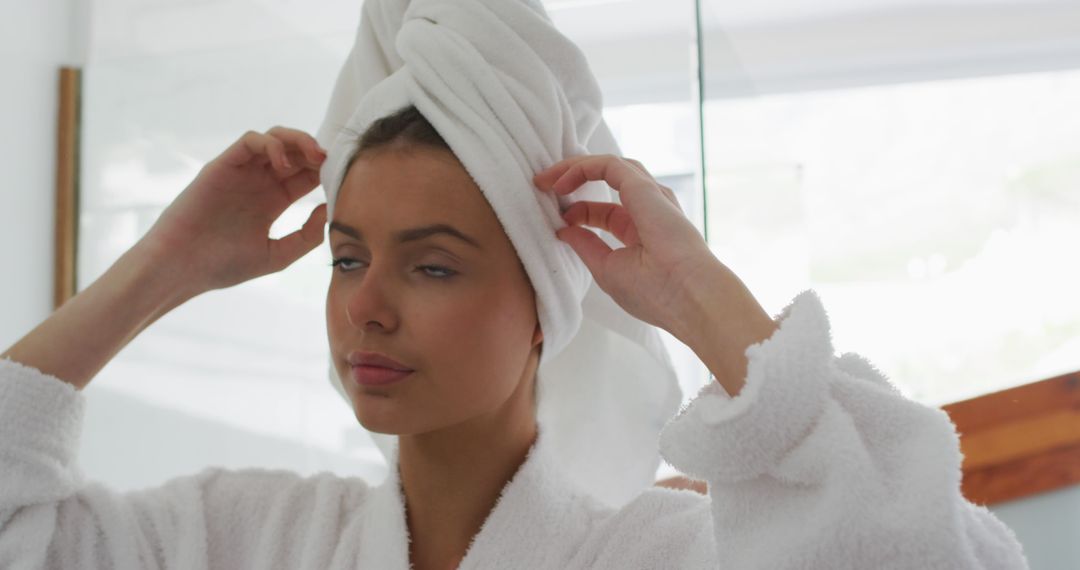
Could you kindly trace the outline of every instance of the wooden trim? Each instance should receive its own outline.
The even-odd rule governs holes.
[[[964,454],[962,491],[972,503],[987,505],[1015,499],[1080,483],[1080,371],[943,406],[956,425],[961,438],[961,450]]]
[[[59,70],[59,86],[56,161],[56,196],[54,282],[54,309],[58,308],[75,295],[77,286],[76,277],[79,169],[80,110],[81,104],[81,69],[64,67]]]

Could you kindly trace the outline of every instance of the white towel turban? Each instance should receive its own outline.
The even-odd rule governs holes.
[[[568,476],[590,494],[611,505],[621,506],[653,483],[659,463],[658,436],[664,424],[676,413],[682,398],[674,368],[658,330],[626,313],[600,288],[573,249],[556,237],[555,231],[566,226],[560,212],[577,200],[618,202],[617,193],[601,182],[590,182],[571,195],[558,197],[535,188],[532,175],[564,158],[582,154],[622,154],[602,118],[601,92],[581,51],[554,27],[540,2],[532,0],[366,0],[357,37],[334,88],[326,117],[317,138],[329,154],[321,173],[328,204],[328,219],[333,219],[335,198],[360,134],[375,120],[413,104],[438,131],[488,199],[524,266],[534,288],[544,344],[537,376],[537,421]],[[372,434],[388,459],[398,437]],[[342,397],[349,401],[331,360],[330,379]],[[597,231],[611,247],[623,247],[609,232]]]

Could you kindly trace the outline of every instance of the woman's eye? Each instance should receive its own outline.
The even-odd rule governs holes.
[[[444,267],[433,265],[424,265],[416,267],[426,272],[429,270],[433,270],[437,272],[441,272],[441,274],[426,273],[428,275],[435,278],[444,279],[452,276],[457,273],[450,269]]]
[[[445,279],[451,277],[457,272],[445,267],[434,265],[422,265],[415,268],[422,271],[428,276],[437,279]],[[359,263],[355,260],[350,258],[335,258],[330,265],[333,267],[339,266],[339,272],[349,272],[353,268],[349,268],[344,264]]]
[[[349,263],[357,261],[350,258],[335,258],[330,265],[333,267],[342,265],[344,263]],[[345,272],[350,270],[343,267],[338,271]]]

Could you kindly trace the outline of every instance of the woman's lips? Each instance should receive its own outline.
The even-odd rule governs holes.
[[[398,382],[402,380],[412,373],[412,371],[402,371],[376,366],[369,366],[361,365],[352,367],[352,376],[355,382],[361,385],[370,386],[377,386],[386,385]]]

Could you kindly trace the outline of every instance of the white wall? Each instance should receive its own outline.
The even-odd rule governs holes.
[[[1024,547],[1031,570],[1080,569],[1080,484],[993,506],[990,510],[1015,532]]]
[[[48,315],[52,308],[52,286],[55,143],[58,67],[76,61],[72,28],[74,3],[70,0],[36,0],[32,2],[3,2],[0,20],[0,73],[3,83],[0,93],[0,170],[3,174],[3,185],[0,189],[0,237],[4,268],[3,288],[0,292],[0,346],[8,347]]]

